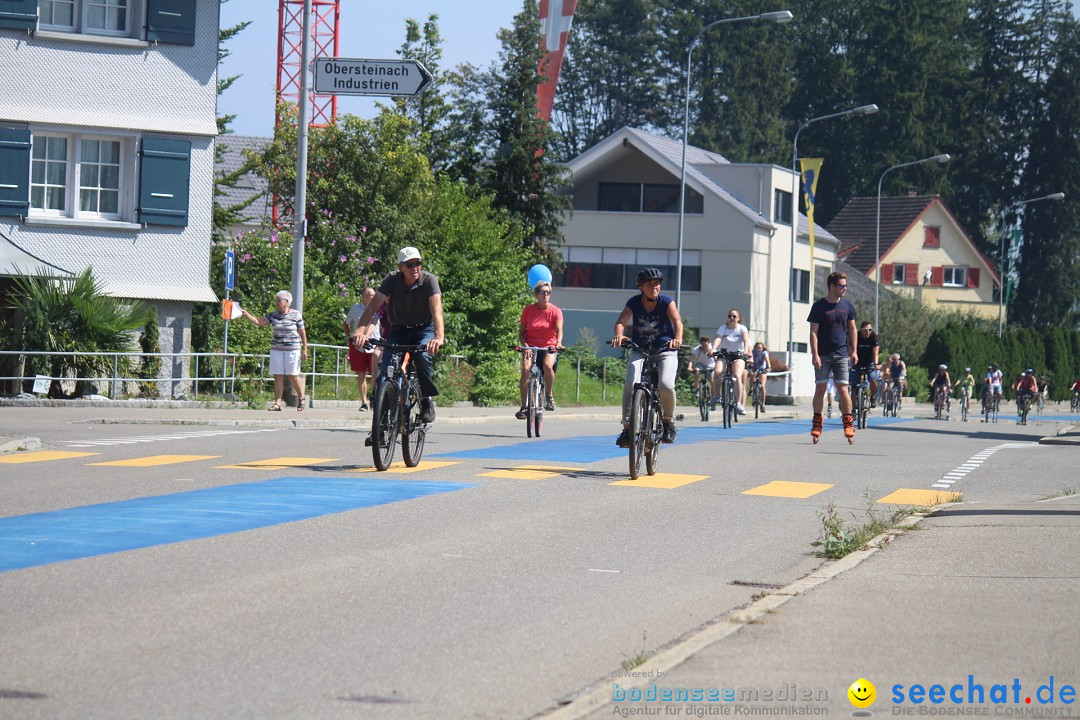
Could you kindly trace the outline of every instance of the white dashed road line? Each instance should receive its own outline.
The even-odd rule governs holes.
[[[1006,443],[983,450],[973,456],[968,460],[945,474],[942,479],[932,485],[931,488],[949,489],[958,481],[962,479],[969,473],[979,467],[996,452],[1003,449],[1026,448],[1039,448],[1043,446],[1036,442],[1015,442]]]

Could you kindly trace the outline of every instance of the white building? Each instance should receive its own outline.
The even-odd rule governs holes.
[[[687,151],[687,201],[684,226],[681,313],[688,323],[684,340],[693,345],[699,331],[711,336],[732,307],[741,311],[752,342],[762,341],[776,355],[783,358],[790,332],[795,351],[793,395],[812,395],[813,379],[807,349],[811,264],[807,218],[800,213],[797,242],[792,243],[792,170],[772,165],[734,164],[717,154],[690,146]],[[568,163],[573,175],[573,215],[565,227],[565,271],[556,278],[558,303],[566,316],[566,341],[574,342],[581,327],[589,327],[601,341],[609,338],[618,313],[634,291],[637,270],[644,266],[657,266],[665,271],[664,292],[675,297],[678,238],[678,205],[682,142],[625,127]],[[815,225],[814,265],[832,268],[840,242],[822,227]]]
[[[4,90],[0,95],[0,282],[21,270],[76,274],[89,266],[111,296],[148,301],[157,308],[162,352],[190,350],[192,303],[218,300],[208,281],[212,220],[219,11],[219,0],[0,0],[0,66],[3,70]],[[186,391],[187,364],[178,362],[163,368],[175,395]]]

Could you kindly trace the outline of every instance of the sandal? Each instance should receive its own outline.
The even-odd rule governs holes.
[[[268,411],[281,411],[282,409],[280,402],[275,402],[275,403],[271,405],[268,409]]]
[[[301,413],[304,409],[304,403],[305,401],[303,397],[298,398],[297,411]]]

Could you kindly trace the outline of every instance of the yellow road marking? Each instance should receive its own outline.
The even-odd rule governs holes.
[[[930,506],[951,502],[960,497],[960,493],[920,489],[899,489],[875,502],[876,503]]]
[[[698,475],[663,473],[658,473],[652,476],[642,475],[636,480],[627,480],[612,482],[611,485],[668,489],[676,488],[706,479],[711,476],[703,475]]]
[[[460,464],[460,461],[421,461],[416,467],[408,467],[402,462],[398,462],[392,463],[390,467],[386,472],[391,473],[405,474],[410,473],[436,469],[453,465]],[[366,473],[379,472],[377,468],[373,467],[366,467],[352,470],[352,472]]]
[[[566,472],[580,471],[582,467],[535,465],[526,465],[512,468],[501,469],[478,474],[481,477],[493,477],[524,480],[534,480],[545,479],[558,476]]]
[[[216,466],[215,469],[242,469],[265,470],[277,470],[286,469],[292,467],[297,467],[320,464],[337,460],[339,458],[313,458],[291,457],[281,457],[264,460],[252,461],[247,463],[231,465]]]
[[[41,451],[36,451],[0,456],[0,464],[16,464],[56,460],[90,456],[98,455],[101,453],[87,452],[63,451],[43,450]]]
[[[796,482],[788,481],[773,481],[742,492],[742,494],[805,499],[831,488],[834,484]]]
[[[219,458],[221,456],[194,455],[158,455],[132,459],[94,463],[88,465],[99,466],[142,467],[150,467]]]

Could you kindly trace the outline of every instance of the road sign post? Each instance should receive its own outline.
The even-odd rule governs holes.
[[[348,95],[406,97],[418,95],[432,80],[431,73],[417,60],[352,59],[324,57],[315,59],[314,81],[316,94],[344,94]]]
[[[235,252],[230,248],[226,250],[225,261],[225,280],[226,300],[230,300],[230,293],[235,284]],[[227,363],[228,343],[228,335],[230,318],[225,316],[224,330],[223,355],[222,395],[224,395],[226,391]]]

